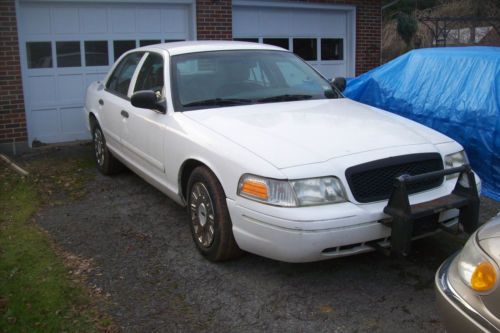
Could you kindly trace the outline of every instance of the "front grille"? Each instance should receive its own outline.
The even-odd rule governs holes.
[[[424,153],[418,154],[406,155],[388,158],[366,163],[351,167],[346,170],[346,176],[349,186],[354,197],[358,202],[364,203],[388,199],[393,189],[394,178],[404,174],[412,175],[416,175],[443,169],[443,163],[440,154],[436,153]],[[407,189],[408,193],[415,193],[434,188],[442,184],[444,177],[442,177],[407,185]]]

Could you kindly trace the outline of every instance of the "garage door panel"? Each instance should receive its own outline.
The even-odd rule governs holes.
[[[186,7],[173,6],[172,8],[162,10],[162,17],[161,21],[162,21],[163,32],[168,33],[182,33],[187,34],[189,30],[189,22],[188,11]]]
[[[85,124],[85,115],[84,111],[82,107],[75,107],[71,108],[60,108],[61,118],[61,126],[64,133],[70,134],[72,133],[77,135],[79,134],[83,134],[87,132]]]
[[[296,35],[300,35],[301,31],[304,36],[329,36],[333,33],[340,35],[344,35],[346,32],[346,14],[335,14],[329,13],[329,14],[316,11],[304,11],[302,12],[292,12],[290,20],[292,22],[301,22],[298,26],[295,24],[291,31]]]
[[[50,8],[43,7],[38,5],[30,4],[23,9],[23,18],[21,21],[23,26],[26,33],[33,34],[46,34],[50,33],[51,29]]]
[[[91,34],[104,33],[108,32],[107,9],[101,6],[100,7],[88,8],[81,8],[79,11],[80,20],[82,33],[89,33]]]
[[[84,99],[85,88],[83,84],[84,81],[81,74],[59,75],[57,79],[58,83],[58,96],[57,103],[61,105],[78,103],[83,105]]]
[[[59,112],[57,109],[44,109],[38,110],[34,109],[31,116],[32,120],[32,129],[34,137],[38,139],[43,142],[47,142],[47,138],[56,137],[60,134],[61,130]]]
[[[135,32],[135,8],[122,8],[118,9],[114,9],[109,11],[109,18],[112,29],[112,32],[117,33],[131,33]]]
[[[161,14],[158,10],[152,9],[139,9],[137,12],[137,31],[142,33],[146,32],[157,32],[157,33],[161,32]]]
[[[254,33],[255,27],[259,25],[256,21],[259,17],[259,10],[256,8],[248,8],[244,10],[233,10],[233,35],[240,37],[247,37],[246,34],[249,34],[250,37],[254,37]]]
[[[291,27],[290,16],[290,12],[277,9],[271,9],[269,10],[257,12],[259,18],[259,22],[258,26],[260,31],[259,32],[266,35],[270,33],[276,36],[286,36],[290,31]]]
[[[324,33],[329,36],[333,34],[338,33],[339,36],[346,35],[347,31],[347,19],[346,15],[342,14],[336,15],[329,15],[325,13],[320,14],[320,19],[318,19],[318,23],[320,31],[326,32]]]
[[[34,108],[46,106],[50,105],[54,105],[56,100],[56,95],[55,76],[35,76],[28,79],[28,88],[29,101],[30,101],[29,105]]]
[[[80,32],[79,16],[77,8],[65,7],[61,7],[52,8],[52,16],[51,14],[52,22],[52,32],[56,34],[75,34]]]

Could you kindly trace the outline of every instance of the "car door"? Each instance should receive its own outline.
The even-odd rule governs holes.
[[[164,135],[165,137],[164,124],[166,115],[158,111],[134,107],[129,102],[127,106],[128,117],[124,120],[124,124],[122,136],[122,145],[131,155],[139,166],[149,171],[157,174],[164,173],[165,169],[164,162]],[[159,99],[164,98],[164,59],[161,54],[153,52],[148,52],[140,64],[129,91],[129,95],[141,90],[150,90],[155,91]]]
[[[135,52],[127,55],[118,63],[107,81],[102,96],[99,101],[101,108],[100,116],[101,122],[100,124],[107,142],[107,145],[116,150],[122,150],[121,143],[121,139],[123,131],[123,110],[127,108],[130,104],[128,96],[129,87],[138,65],[144,55],[144,52]]]

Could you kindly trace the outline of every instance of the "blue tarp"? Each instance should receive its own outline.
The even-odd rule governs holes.
[[[450,47],[413,50],[375,69],[349,81],[345,93],[347,97],[400,115],[411,119],[437,130],[454,139],[464,146],[473,169],[478,173],[483,182],[483,194],[500,202],[500,47]]]

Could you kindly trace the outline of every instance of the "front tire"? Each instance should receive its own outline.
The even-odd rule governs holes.
[[[242,252],[237,245],[232,232],[232,225],[226,203],[226,197],[221,185],[214,174],[206,167],[201,166],[194,169],[188,181],[188,212],[190,220],[190,225],[193,239],[197,248],[202,255],[209,260],[215,262],[229,260],[241,256]]]
[[[93,127],[92,133],[94,146],[95,158],[97,167],[100,172],[105,175],[109,175],[114,174],[119,172],[123,169],[123,165],[114,157],[107,147],[105,138],[100,126],[96,124]]]

